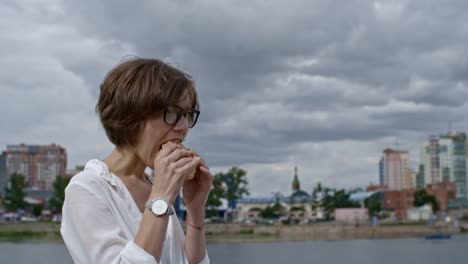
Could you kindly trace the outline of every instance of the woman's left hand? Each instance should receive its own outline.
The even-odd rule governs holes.
[[[199,164],[196,173],[195,177],[191,180],[185,181],[183,185],[183,199],[185,203],[187,210],[187,214],[191,219],[191,221],[202,222],[196,224],[203,224],[204,219],[204,215],[205,205],[207,201],[212,185],[212,179],[213,177],[208,168],[204,160],[201,158],[201,164]],[[198,154],[192,151],[195,155],[199,156]]]

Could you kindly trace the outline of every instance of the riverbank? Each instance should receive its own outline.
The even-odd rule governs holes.
[[[0,241],[38,241],[59,242],[63,242],[60,233],[60,223],[52,222],[16,222],[14,223],[0,223]]]
[[[367,226],[362,226],[346,225],[334,223],[321,223],[302,225],[292,225],[288,226],[278,225],[248,225],[224,224],[210,225],[206,230],[207,237],[213,241],[219,240],[220,242],[235,241],[244,238],[250,239],[256,241],[275,241],[298,240],[344,240],[367,239],[387,239],[400,238],[421,237],[425,235],[439,232],[451,234],[456,234],[461,233],[468,228],[455,228],[451,225],[439,224],[433,226],[429,226],[425,223],[398,223],[386,224],[375,227]]]
[[[433,226],[429,226],[424,223],[400,223],[386,224],[375,227],[365,226],[344,225],[335,223],[313,223],[315,224],[295,225],[258,225],[236,224],[206,224],[206,238],[209,243],[228,242],[262,242],[277,241],[300,240],[342,240],[365,239],[380,239],[399,238],[420,237],[429,234],[440,232],[452,234],[462,233],[464,230],[468,230],[468,223],[462,223],[460,228],[455,228],[451,225],[439,224]],[[0,241],[36,241],[63,242],[59,232],[60,228],[60,223],[45,222],[30,222],[24,223],[0,223]]]

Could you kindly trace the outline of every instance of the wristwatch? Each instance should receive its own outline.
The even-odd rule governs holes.
[[[174,213],[171,206],[164,200],[160,198],[157,198],[150,201],[149,201],[145,204],[145,208],[147,208],[156,216],[170,215],[174,214]]]

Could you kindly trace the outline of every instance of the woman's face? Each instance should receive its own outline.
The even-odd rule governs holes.
[[[183,115],[175,125],[169,125],[165,123],[163,114],[161,114],[144,122],[141,130],[137,139],[136,151],[145,165],[153,169],[153,163],[157,153],[160,149],[161,145],[170,140],[182,142],[186,136],[189,130],[187,121]],[[185,110],[192,108],[190,97],[186,95],[175,105]]]

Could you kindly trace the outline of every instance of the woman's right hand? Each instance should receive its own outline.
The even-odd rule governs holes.
[[[150,199],[161,198],[167,201],[168,203],[173,204],[181,189],[184,181],[198,166],[201,162],[201,158],[197,156],[190,150],[186,149],[180,145],[175,143],[164,144],[153,162],[154,168],[154,182]]]

